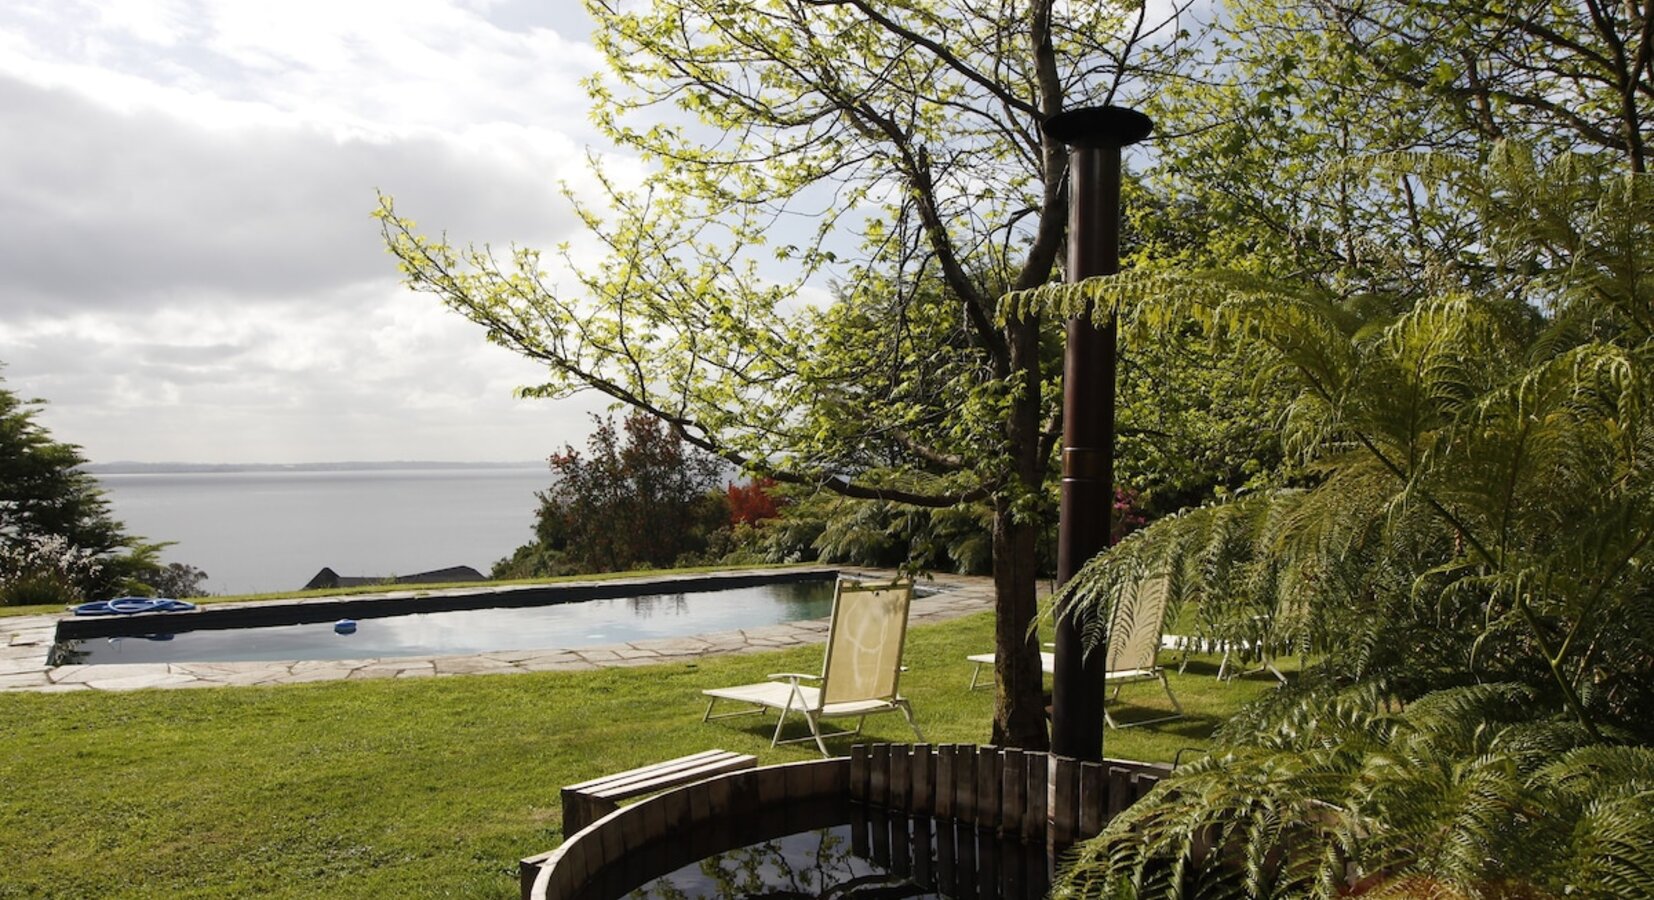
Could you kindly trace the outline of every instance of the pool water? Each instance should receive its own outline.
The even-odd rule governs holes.
[[[59,642],[53,654],[56,663],[120,663],[355,659],[404,656],[461,655],[503,650],[570,649],[735,630],[827,617],[832,610],[833,580],[811,580],[685,593],[667,593],[511,608],[489,608],[355,618],[356,628],[348,634],[334,622],[193,630],[143,636],[95,638]],[[163,619],[144,622],[145,627],[160,625]]]

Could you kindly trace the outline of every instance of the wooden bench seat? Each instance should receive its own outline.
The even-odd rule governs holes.
[[[720,749],[713,749],[563,787],[561,793],[563,813],[562,831],[566,839],[616,808],[621,801],[678,787],[722,774],[756,767],[756,756],[736,753]]]

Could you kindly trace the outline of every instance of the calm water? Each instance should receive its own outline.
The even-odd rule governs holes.
[[[764,898],[857,897],[913,900],[1039,900],[1049,894],[1051,871],[1044,845],[1023,843],[949,819],[898,814],[787,835],[710,856],[647,882],[624,896],[623,900],[727,900],[731,898]]]
[[[480,609],[357,619],[354,633],[339,634],[332,623],[239,628],[182,632],[159,641],[142,637],[88,639],[66,643],[75,663],[349,659],[421,655],[460,655],[496,650],[575,648],[739,629],[829,616],[835,582],[820,580],[697,592],[550,604],[536,607]]]
[[[406,470],[99,474],[115,514],[129,532],[153,541],[177,542],[162,553],[164,561],[191,564],[209,574],[203,589],[214,594],[296,590],[325,566],[344,576],[390,576],[467,564],[486,575],[493,564],[532,538],[537,491],[546,488],[552,476],[544,466],[511,468]]]
[[[831,897],[837,894],[854,898],[861,892],[873,896],[920,900],[938,895],[913,889],[910,883],[852,852],[851,827],[843,825],[788,835],[722,853],[683,867],[646,883],[624,896],[623,900],[724,900],[742,897]]]

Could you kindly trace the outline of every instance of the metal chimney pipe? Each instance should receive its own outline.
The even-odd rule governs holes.
[[[1089,310],[1067,323],[1063,395],[1063,448],[1057,571],[1059,585],[1068,582],[1088,559],[1111,545],[1116,375],[1116,328],[1113,316],[1101,328],[1094,324]],[[1070,282],[1118,272],[1122,148],[1146,138],[1153,128],[1150,118],[1128,108],[1106,106],[1069,110],[1049,118],[1043,125],[1046,135],[1069,146],[1069,210],[1066,278]],[[1052,720],[1052,752],[1082,760],[1101,761],[1103,753],[1105,654],[1100,650],[1086,659],[1083,643],[1084,622],[1065,616],[1057,625]]]

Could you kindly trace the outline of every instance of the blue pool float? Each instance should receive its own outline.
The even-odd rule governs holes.
[[[89,602],[73,607],[73,614],[83,616],[114,615],[128,615],[137,613],[190,611],[196,609],[196,605],[185,601],[166,598],[122,597],[110,600]]]

